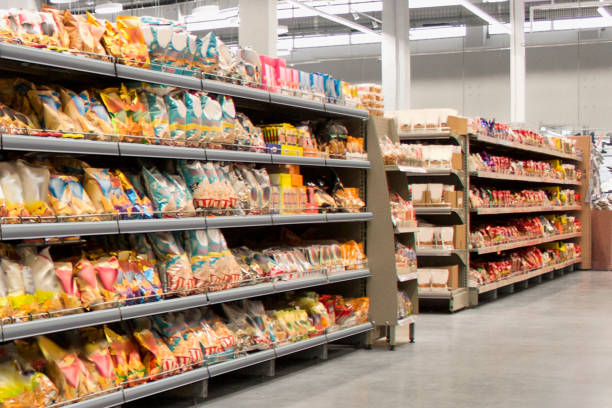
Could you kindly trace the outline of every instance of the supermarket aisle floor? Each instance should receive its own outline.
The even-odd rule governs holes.
[[[612,387],[609,382],[612,371],[612,327],[610,315],[612,308],[612,272],[577,272],[456,315],[421,315],[417,324],[417,343],[398,346],[393,353],[384,349],[358,350],[259,384],[254,384],[227,395],[210,400],[198,407],[207,408],[243,407],[256,408],[409,407],[463,408],[472,407],[536,407],[573,408],[577,406],[592,408],[612,407]]]

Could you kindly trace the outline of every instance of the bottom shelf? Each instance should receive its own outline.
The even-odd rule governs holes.
[[[117,406],[122,404],[158,394],[216,376],[246,368],[251,366],[339,340],[373,330],[373,324],[369,322],[363,324],[341,329],[305,340],[249,354],[245,356],[193,370],[136,386],[124,389],[97,397],[67,405],[64,407],[77,408],[105,408]]]
[[[402,326],[412,324],[416,322],[416,315],[411,315],[398,319],[397,324],[397,326]]]
[[[419,292],[419,301],[448,300],[449,304],[449,310],[452,312],[458,311],[470,306],[469,297],[469,292],[468,288],[459,288],[451,291],[439,292]]]

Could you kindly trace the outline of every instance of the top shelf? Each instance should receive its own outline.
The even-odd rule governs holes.
[[[535,153],[555,158],[577,161],[581,161],[581,158],[575,154],[571,154],[543,147],[529,145],[482,135],[475,135],[471,134],[469,139],[490,145],[501,146],[517,150]]]
[[[460,145],[461,141],[460,136],[457,135],[449,131],[441,131],[438,129],[430,129],[432,130],[422,129],[424,130],[412,131],[402,131],[398,132],[398,136],[401,141],[408,141],[431,140],[451,140]]]
[[[222,94],[239,98],[278,105],[295,107],[322,112],[335,116],[367,119],[369,115],[367,110],[359,109],[348,106],[323,102],[291,95],[287,95],[249,87],[191,76],[175,74],[129,66],[117,63],[109,57],[105,60],[101,60],[41,49],[0,42],[0,59],[17,61],[110,77],[155,83],[165,85]]]

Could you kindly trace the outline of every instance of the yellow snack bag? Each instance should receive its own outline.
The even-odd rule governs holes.
[[[117,376],[116,381],[117,385],[126,382],[130,382],[130,385],[137,385],[147,374],[146,368],[143,364],[138,350],[138,346],[127,336],[118,334],[105,325],[104,330],[106,338],[110,345],[110,350]]]

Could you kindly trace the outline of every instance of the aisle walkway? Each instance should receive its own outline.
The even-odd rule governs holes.
[[[399,408],[415,407],[432,408],[510,407],[531,408],[612,408],[612,273],[577,272],[488,304],[452,315],[420,315],[417,327],[417,344],[399,346],[393,353],[385,349],[359,350],[260,384],[246,387],[237,392],[211,400],[200,406],[204,408],[248,407],[253,408],[354,408],[358,407]]]

